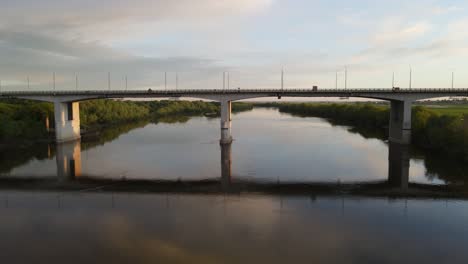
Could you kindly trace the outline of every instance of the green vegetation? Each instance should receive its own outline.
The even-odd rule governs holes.
[[[151,110],[152,115],[157,117],[160,116],[167,116],[180,115],[180,114],[192,116],[195,115],[201,115],[205,113],[219,112],[219,106],[213,102],[193,101],[172,101],[165,100],[161,101],[153,101],[148,103],[148,105]]]
[[[442,106],[429,106],[430,109],[435,112],[442,115],[456,115],[454,116],[468,115],[468,105],[461,106],[457,105],[449,106],[446,105]]]
[[[460,160],[468,161],[468,115],[454,110],[449,114],[444,114],[431,108],[420,106],[413,107],[412,124],[412,143],[416,146],[448,154]],[[285,104],[269,104],[260,106],[277,107],[282,112],[300,116],[311,116],[327,118],[334,122],[338,122],[344,124],[359,127],[366,127],[383,128],[388,127],[389,119],[389,110],[388,106],[365,103],[343,104],[305,103],[287,103]],[[467,108],[458,106],[457,109],[465,109]]]
[[[220,111],[220,107],[219,103],[214,102],[194,101],[172,101],[164,100],[162,101],[154,101],[147,103],[153,116],[159,117],[163,116],[180,115],[194,116],[198,115],[209,114],[214,114],[219,117]],[[232,104],[232,111],[235,112],[248,111],[253,109],[253,104],[237,102]]]
[[[369,104],[340,104],[318,103],[288,103],[284,104],[278,104],[278,107],[281,112],[290,113],[301,116],[313,116],[331,119],[334,120],[338,120],[344,123],[357,126],[372,127],[380,127],[388,125],[388,107],[379,105]]]
[[[80,103],[80,112],[81,126],[87,131],[95,131],[103,127],[118,124],[133,122],[137,121],[148,120],[154,123],[163,122],[185,122],[192,116],[207,114],[211,116],[219,116],[220,112],[220,108],[219,103],[199,101],[174,101],[170,100],[154,101],[138,101],[140,102],[108,100],[100,99],[102,100],[91,100]],[[29,139],[33,140],[40,139],[47,139],[49,135],[46,128],[46,119],[48,119],[52,127],[54,123],[53,116],[53,105],[50,103],[44,103],[21,100],[8,100],[0,102],[0,142],[6,142],[13,139]],[[232,107],[233,112],[245,111],[253,109],[253,105],[246,103],[234,103]]]
[[[31,139],[39,137],[44,139],[48,134],[46,127],[46,119],[49,118],[52,122],[53,112],[53,105],[49,103],[33,102],[18,100],[9,100],[0,102],[0,141],[6,141],[15,138]]]
[[[125,101],[103,100],[91,100],[80,103],[80,116],[81,126],[86,128],[98,125],[107,125],[131,121],[135,121],[144,118],[148,118],[150,114],[149,108],[143,104],[137,102]]]

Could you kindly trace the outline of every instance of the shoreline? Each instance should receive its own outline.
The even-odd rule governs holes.
[[[283,195],[292,196],[325,196],[348,197],[367,197],[396,199],[405,198],[438,199],[468,199],[468,191],[460,186],[444,185],[434,185],[414,183],[410,183],[408,188],[403,189],[391,185],[384,180],[366,183],[279,183],[257,182],[234,180],[227,185],[222,180],[212,179],[191,181],[169,180],[128,180],[124,179],[116,180],[95,179],[84,177],[77,179],[60,180],[55,178],[48,179],[26,178],[20,179],[6,178],[0,179],[0,191],[34,191],[41,192],[45,191],[71,193],[124,193],[167,194],[221,195],[264,195],[279,196]]]

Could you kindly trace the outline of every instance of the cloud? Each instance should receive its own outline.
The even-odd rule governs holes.
[[[133,31],[139,31],[144,24],[151,24],[154,30],[155,25],[165,22],[178,23],[183,23],[187,25],[199,23],[205,21],[213,22],[213,19],[251,14],[259,11],[271,5],[271,0],[180,0],[176,1],[166,0],[104,0],[96,1],[92,0],[74,1],[46,0],[42,1],[28,0],[18,0],[3,3],[0,12],[0,24],[5,27],[19,29],[39,30],[43,33],[47,33],[74,38],[78,36],[85,38],[112,36],[116,37],[122,34],[129,34]]]
[[[174,72],[178,71],[185,72],[195,71],[200,74],[197,78],[209,78],[216,72],[221,72],[224,68],[218,65],[216,61],[201,58],[181,56],[163,57],[151,57],[135,56],[96,42],[81,42],[52,37],[48,35],[31,32],[20,32],[0,30],[0,68],[1,76],[7,89],[24,89],[23,85],[19,84],[19,88],[12,86],[8,87],[8,83],[17,83],[19,79],[25,81],[28,75],[34,83],[33,89],[49,89],[52,72],[57,72],[57,80],[61,85],[61,87],[74,88],[75,72],[86,78],[86,83],[93,88],[100,88],[107,87],[105,80],[108,72],[112,72],[112,75],[121,78],[126,74],[138,82],[132,82],[133,86],[139,87],[143,85],[155,85],[154,81],[161,81],[154,78],[154,75],[166,71]]]
[[[438,63],[443,58],[450,67],[462,68],[449,60],[456,60],[468,53],[467,40],[468,19],[459,16],[464,7],[461,3],[456,6],[427,4],[422,0],[410,1],[383,1],[377,4],[361,3],[343,3],[344,7],[339,9],[333,4],[317,1],[235,0],[101,0],[64,1],[60,0],[5,0],[0,5],[0,78],[9,89],[23,89],[27,75],[34,81],[33,89],[49,88],[52,72],[57,72],[58,79],[66,89],[74,87],[74,77],[77,72],[85,87],[107,87],[107,72],[111,72],[114,84],[128,74],[134,88],[159,87],[164,84],[164,71],[179,73],[179,84],[194,88],[216,88],[222,85],[221,71],[230,70],[235,87],[276,87],[280,70],[283,66],[288,74],[288,86],[307,87],[312,83],[322,86],[334,86],[335,71],[347,64],[350,72],[374,73],[397,64],[419,63],[436,67],[449,67]],[[362,79],[361,88],[377,75]]]
[[[432,14],[437,15],[444,15],[448,13],[456,12],[461,11],[464,9],[462,8],[457,6],[453,6],[453,5],[451,6],[444,7],[442,6],[437,6],[432,8]]]
[[[417,39],[423,36],[431,30],[431,26],[428,22],[422,21],[405,26],[397,25],[387,25],[387,28],[374,34],[371,38],[374,45],[393,45],[402,43],[406,43],[413,40]]]
[[[187,0],[172,1],[168,0],[135,0],[69,1],[47,0],[41,1],[27,0],[1,2],[0,16],[0,75],[6,85],[15,83],[29,76],[34,80],[37,89],[49,86],[51,72],[57,72],[65,87],[72,86],[75,73],[88,74],[88,83],[92,86],[102,86],[101,80],[105,72],[110,71],[116,76],[128,75],[139,81],[133,85],[156,85],[154,75],[166,71],[181,71],[194,80],[201,79],[209,79],[215,74],[225,69],[212,59],[188,55],[159,55],[154,57],[135,55],[130,51],[117,48],[112,45],[115,40],[136,38],[159,37],[159,32],[169,25],[170,29],[182,28],[186,29],[199,27],[204,30],[208,27],[220,27],[219,23],[213,22],[233,17],[246,16],[260,11],[272,4],[270,0],[201,0],[197,1]]]

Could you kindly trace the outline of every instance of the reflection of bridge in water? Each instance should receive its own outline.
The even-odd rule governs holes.
[[[388,170],[388,179],[381,181],[353,182],[354,183],[330,183],[296,182],[298,183],[261,182],[233,177],[232,170],[232,143],[220,144],[220,158],[221,168],[219,180],[213,179],[191,181],[169,180],[127,180],[123,181],[117,180],[111,181],[115,184],[119,185],[121,189],[138,190],[139,186],[147,190],[166,191],[221,192],[241,192],[246,191],[283,192],[300,193],[312,191],[325,192],[343,191],[350,192],[356,189],[370,191],[375,191],[390,190],[402,192],[407,192],[411,191],[409,180],[410,158],[408,144],[389,143]],[[56,157],[57,167],[57,176],[62,180],[79,183],[84,181],[88,183],[105,186],[110,180],[101,179],[92,175],[83,175],[81,167],[81,142],[79,140],[57,145],[57,153]]]
[[[220,144],[220,177],[200,180],[161,180],[156,177],[149,180],[111,179],[103,178],[97,175],[88,175],[82,172],[81,150],[87,146],[79,140],[56,145],[56,178],[17,178],[1,177],[0,182],[0,189],[36,189],[67,191],[84,191],[89,190],[112,191],[168,193],[207,193],[211,194],[222,193],[255,193],[305,195],[341,195],[345,194],[354,195],[389,196],[450,197],[464,198],[468,196],[464,188],[453,185],[434,185],[413,183],[409,183],[410,155],[409,145],[389,142],[388,165],[388,178],[384,180],[353,182],[296,182],[262,181],[249,178],[245,178],[240,175],[233,176],[232,167],[233,162],[232,151],[233,143]]]
[[[57,176],[61,179],[72,178],[76,178],[82,176],[81,151],[81,140],[76,140],[78,141],[74,141],[66,142],[61,144],[57,144],[56,149]]]

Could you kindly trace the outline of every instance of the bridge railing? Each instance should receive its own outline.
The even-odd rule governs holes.
[[[108,95],[117,96],[134,95],[134,96],[151,94],[160,95],[164,95],[199,94],[236,94],[240,93],[245,94],[310,94],[335,94],[352,95],[358,93],[411,93],[435,93],[458,94],[468,94],[468,88],[457,88],[453,89],[447,88],[418,88],[394,90],[390,88],[384,88],[366,89],[362,88],[350,89],[330,89],[328,88],[315,90],[307,88],[277,89],[266,88],[264,89],[189,89],[167,90],[155,90],[151,89],[143,90],[62,90],[52,91],[48,90],[38,91],[0,91],[0,96],[73,96],[77,95],[84,96],[104,96]]]

